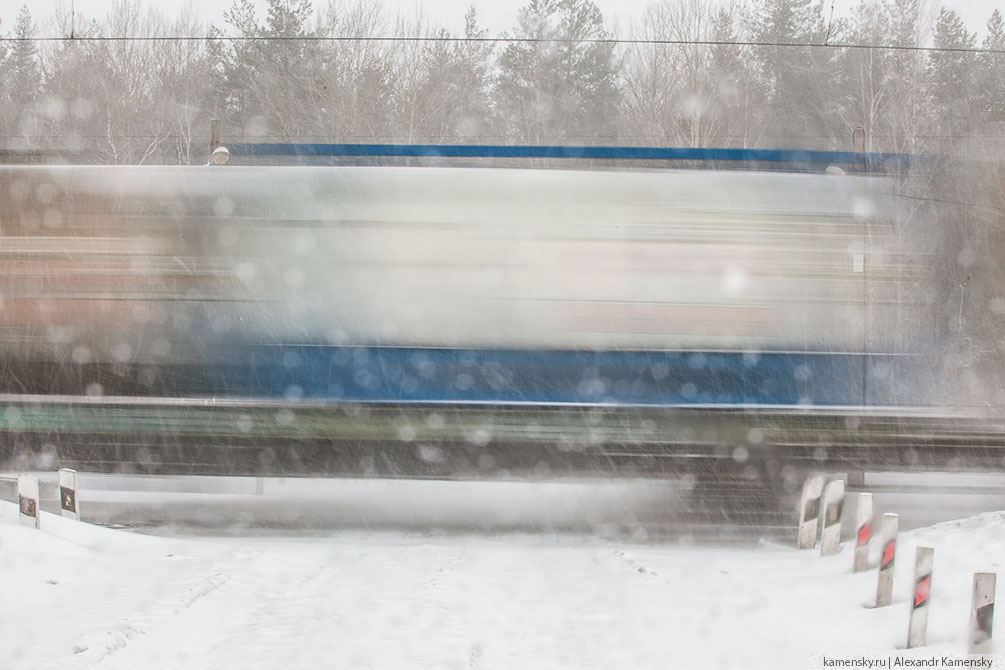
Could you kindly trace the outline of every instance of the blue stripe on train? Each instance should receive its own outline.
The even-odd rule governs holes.
[[[486,402],[683,404],[858,405],[891,403],[889,384],[864,383],[866,367],[887,366],[887,379],[894,379],[903,357],[838,353],[784,352],[597,351],[473,349],[280,345],[272,346],[237,346],[223,359],[187,372],[178,382],[180,392],[233,397],[263,397],[292,400],[331,400],[413,402]]]

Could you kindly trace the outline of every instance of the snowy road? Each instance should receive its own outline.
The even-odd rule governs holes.
[[[997,571],[1005,551],[1005,520],[997,513],[901,535],[893,606],[869,610],[875,591],[876,571],[852,575],[850,549],[831,559],[770,542],[722,546],[604,540],[574,534],[456,532],[441,534],[356,529],[280,535],[154,536],[91,526],[44,514],[41,532],[17,526],[15,506],[0,502],[0,594],[0,668],[273,668],[362,667],[385,668],[586,668],[639,667],[806,668],[820,654],[964,654],[971,574],[977,570]],[[928,648],[904,652],[914,547],[920,543],[936,547]]]

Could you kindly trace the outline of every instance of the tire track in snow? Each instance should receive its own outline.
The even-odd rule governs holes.
[[[111,655],[123,650],[128,645],[174,618],[182,615],[199,601],[228,582],[233,571],[252,561],[258,552],[242,548],[232,552],[214,562],[210,569],[212,573],[191,586],[179,597],[174,595],[161,598],[148,605],[139,613],[123,618],[113,626],[102,632],[82,635],[73,647],[74,655],[66,663],[70,665],[92,666],[104,663]]]

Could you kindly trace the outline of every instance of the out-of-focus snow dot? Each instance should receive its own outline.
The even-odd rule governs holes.
[[[647,530],[643,525],[639,524],[633,524],[631,531],[631,536],[633,540],[643,542],[649,540],[649,534]]]
[[[157,338],[152,345],[151,350],[157,356],[163,357],[169,355],[171,351],[171,344],[166,338]]]
[[[267,134],[269,129],[269,124],[263,115],[253,115],[246,120],[244,131],[244,136],[258,136]]]
[[[457,133],[463,137],[468,138],[475,136],[480,130],[482,126],[482,120],[472,115],[468,115],[460,118],[456,123],[455,128]]]
[[[471,374],[463,372],[456,375],[454,384],[456,389],[463,390],[467,390],[473,387],[474,380]]]
[[[669,373],[669,367],[666,365],[661,363],[651,366],[651,374],[655,380],[661,380],[665,378]]]
[[[377,384],[377,377],[366,370],[357,370],[353,377],[354,382],[363,388],[370,389],[375,388]]]
[[[561,435],[557,437],[557,445],[560,452],[572,452],[582,450],[584,445],[579,441],[567,435]],[[534,430],[529,431],[534,433]]]
[[[92,397],[98,397],[103,396],[103,386],[99,383],[93,382],[87,385],[85,391],[85,395]]]
[[[410,425],[404,425],[398,428],[398,432],[399,438],[404,441],[409,442],[414,441],[417,434],[415,429]]]
[[[239,431],[243,433],[248,433],[252,431],[253,425],[253,421],[251,417],[246,414],[242,414],[236,421],[236,425]]]
[[[234,203],[228,196],[222,195],[214,199],[213,207],[213,211],[216,216],[223,217],[227,217],[233,214],[234,210]],[[222,234],[225,231],[221,230],[221,242],[225,241]]]
[[[62,210],[57,207],[47,207],[43,215],[43,226],[47,228],[58,228],[62,227],[64,219]]]
[[[828,452],[824,447],[819,447],[814,450],[813,454],[813,458],[818,461],[826,461]]]
[[[154,370],[148,367],[139,370],[138,377],[140,383],[146,386],[152,386],[156,378],[156,374]]]
[[[287,271],[284,278],[287,286],[291,288],[300,288],[306,283],[306,275],[302,268],[292,268]]]
[[[316,247],[316,240],[313,234],[306,231],[302,231],[294,237],[292,246],[294,251],[299,254],[304,254]]]
[[[481,454],[478,458],[478,466],[481,471],[490,471],[496,468],[496,459],[492,456],[488,454]]]
[[[294,413],[288,409],[280,409],[275,414],[275,418],[276,422],[282,425],[289,425],[293,423],[295,419]]]
[[[920,456],[917,450],[913,448],[908,448],[904,454],[904,462],[910,465],[914,465],[920,460]]]
[[[46,443],[37,457],[36,462],[39,469],[51,469],[55,464],[57,457],[57,451],[55,445],[50,443]]]
[[[958,255],[957,259],[960,266],[966,268],[972,266],[976,260],[976,252],[970,247],[965,247]]]
[[[426,424],[429,428],[434,430],[442,428],[445,424],[445,420],[443,416],[436,412],[434,412],[429,414],[426,418]]]
[[[93,114],[93,105],[90,100],[82,97],[77,97],[70,104],[70,113],[78,120],[85,121],[90,119]]]
[[[802,364],[794,368],[793,375],[797,380],[802,381],[807,381],[812,375],[812,369],[806,364]]]
[[[56,186],[53,184],[44,182],[36,186],[35,197],[37,201],[43,204],[49,204],[56,198],[57,192]]]
[[[681,395],[685,398],[691,399],[695,397],[697,393],[697,388],[695,384],[691,382],[687,382],[681,386],[680,391]]]
[[[295,351],[285,351],[283,355],[282,363],[284,368],[291,369],[299,367],[302,361],[300,355]]]
[[[846,428],[853,431],[858,429],[860,425],[860,418],[856,416],[849,416],[845,418],[845,424]]]
[[[760,359],[760,354],[756,352],[744,352],[742,355],[742,361],[745,367],[752,367],[757,365]]]
[[[613,384],[613,390],[616,397],[624,397],[628,395],[631,389],[631,383],[626,380],[619,380]]]
[[[38,104],[40,110],[44,116],[51,120],[57,121],[63,118],[66,112],[66,104],[62,97],[53,94],[49,94],[44,96]]]
[[[371,455],[365,455],[360,458],[359,464],[361,472],[365,474],[373,474],[376,470],[376,463],[375,458]]]
[[[124,363],[130,361],[133,354],[133,350],[131,345],[125,342],[121,342],[114,345],[111,352],[113,357],[117,362]]]
[[[140,303],[134,306],[131,310],[131,314],[134,320],[141,323],[148,323],[151,319],[151,311],[148,305]]]
[[[877,379],[883,380],[889,377],[891,371],[889,364],[884,362],[876,363],[872,368],[872,375]]]
[[[858,197],[854,199],[853,206],[853,213],[856,217],[865,219],[873,216],[875,212],[875,202],[870,198]]]
[[[806,395],[801,395],[797,401],[797,405],[804,406],[813,406],[813,400],[812,396]]]
[[[86,364],[92,361],[92,355],[90,349],[85,346],[81,345],[74,348],[71,354],[72,361],[77,364]]]
[[[533,471],[534,475],[540,477],[545,478],[550,476],[552,472],[550,465],[544,461],[540,461],[534,465]]]
[[[23,417],[20,409],[16,407],[8,407],[4,413],[4,419],[9,428],[15,430],[20,430],[23,426]]]
[[[442,463],[445,459],[442,450],[434,446],[422,444],[417,447],[417,454],[420,459],[421,460],[428,463]]]
[[[747,276],[742,268],[730,268],[723,274],[722,281],[722,290],[727,296],[734,297],[739,296],[744,290],[747,284]]]
[[[474,431],[471,437],[471,442],[480,447],[488,445],[491,439],[491,432],[488,428],[480,427]]]
[[[705,355],[701,353],[691,354],[688,358],[688,364],[690,368],[695,369],[701,369],[705,367],[707,363]]]
[[[744,463],[748,460],[749,456],[749,452],[746,448],[741,445],[734,448],[732,452],[732,458],[735,462],[740,463]]]
[[[417,392],[419,387],[419,383],[417,379],[410,375],[406,375],[402,380],[401,385],[402,390],[406,393],[411,394]]]
[[[287,386],[284,392],[284,399],[291,402],[301,401],[304,397],[304,391],[299,385],[294,384]]]
[[[763,440],[764,436],[763,431],[759,428],[754,427],[748,431],[747,436],[748,441],[752,444],[760,444]]]
[[[73,341],[73,333],[71,329],[62,327],[52,327],[47,330],[47,338],[49,342],[58,343],[67,343]],[[0,297],[0,309],[2,309],[4,305],[4,301],[2,297]]]
[[[238,264],[235,269],[235,274],[239,280],[245,283],[253,281],[257,274],[257,267],[254,263],[247,261]]]

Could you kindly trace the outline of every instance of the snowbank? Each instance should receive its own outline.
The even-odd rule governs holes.
[[[420,536],[412,533],[348,531],[305,537],[166,538],[106,529],[43,514],[41,531],[18,527],[16,506],[0,502],[0,668],[273,668],[362,667],[389,668],[636,667],[808,668],[822,658],[875,654],[907,657],[965,653],[972,572],[997,571],[1005,550],[1005,515],[989,514],[900,534],[893,606],[873,610],[876,571],[852,575],[849,543],[833,558],[770,543],[742,546],[650,545],[540,534]],[[915,549],[919,544],[936,548],[928,648],[904,651]]]

